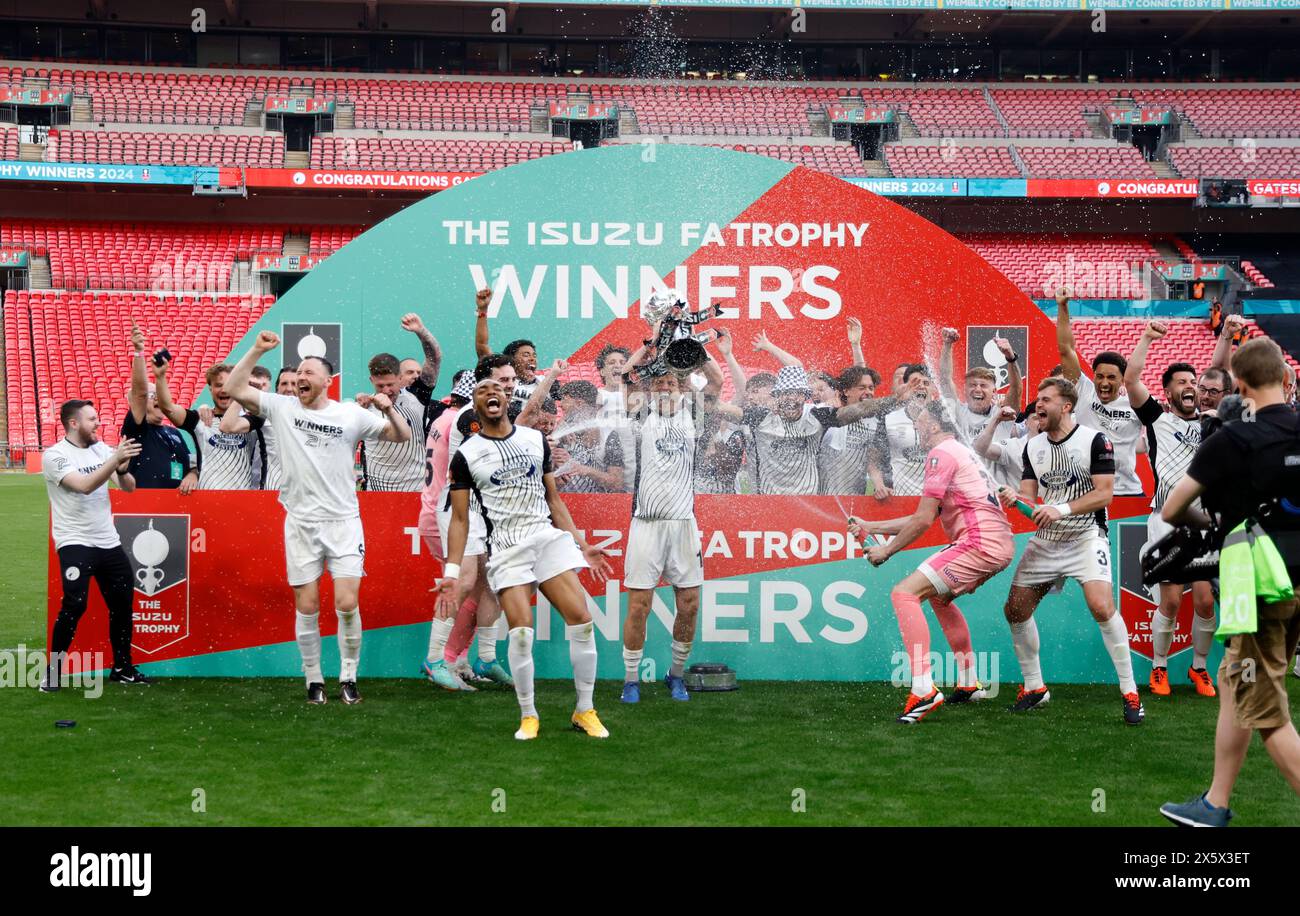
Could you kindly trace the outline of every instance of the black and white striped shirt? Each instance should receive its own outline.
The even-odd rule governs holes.
[[[394,407],[403,417],[412,431],[411,437],[405,442],[378,441],[363,443],[361,455],[365,490],[373,492],[411,492],[423,490],[425,464],[424,439],[417,434],[423,429],[424,407],[408,390],[402,389],[392,400]],[[382,412],[373,406],[366,408],[373,414],[383,417]]]
[[[903,406],[886,415],[879,427],[877,443],[878,452],[887,456],[888,482],[895,495],[921,495],[924,484],[926,449],[921,446],[912,417]]]
[[[1170,411],[1166,411],[1151,397],[1136,412],[1146,426],[1149,452],[1148,456],[1153,472],[1155,492],[1151,505],[1154,510],[1160,510],[1169,494],[1184,475],[1201,442],[1201,424],[1199,415],[1187,420]]]
[[[552,472],[550,448],[541,431],[515,425],[508,436],[496,438],[480,432],[463,441],[450,461],[450,490],[467,490],[477,498],[488,533],[487,544],[489,553],[511,547],[538,533],[553,527],[543,479],[544,475]]]
[[[694,482],[697,431],[691,403],[685,397],[673,414],[662,413],[654,406],[648,407],[632,418],[635,446],[633,450],[635,463],[633,517],[650,520],[694,519]]]
[[[251,429],[246,433],[224,433],[220,431],[221,416],[215,414],[211,424],[204,424],[197,410],[187,409],[181,428],[192,435],[198,450],[199,488],[203,490],[247,490],[254,487],[252,474],[254,453],[259,447],[260,438],[259,431],[264,421],[261,416],[247,415]]]
[[[821,442],[818,457],[820,493],[830,495],[865,495],[868,476],[868,454],[877,436],[878,418],[871,417],[858,420],[846,426],[832,428],[827,431]]]
[[[742,415],[742,425],[746,428],[752,461],[751,472],[755,480],[758,493],[768,495],[814,495],[818,493],[818,451],[825,430],[834,424],[835,410],[829,407],[805,405],[800,418],[787,422],[775,412],[756,406],[746,407]]]
[[[1045,431],[1028,440],[1024,452],[1022,480],[1037,480],[1041,502],[1051,505],[1066,504],[1095,490],[1093,475],[1115,475],[1116,467],[1114,449],[1106,435],[1092,428],[1076,424],[1074,429],[1060,441],[1052,441]],[[1091,514],[1071,515],[1039,528],[1034,536],[1047,541],[1071,541],[1089,535],[1097,531],[1106,532],[1106,510],[1102,508]]]

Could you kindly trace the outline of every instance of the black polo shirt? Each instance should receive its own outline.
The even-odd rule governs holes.
[[[140,441],[142,452],[131,460],[128,470],[134,477],[137,487],[148,489],[176,489],[193,465],[192,455],[179,431],[168,425],[136,422],[132,413],[128,411],[122,425],[122,435]]]

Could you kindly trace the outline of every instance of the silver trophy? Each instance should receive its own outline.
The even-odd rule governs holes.
[[[631,368],[621,376],[626,384],[634,385],[671,372],[681,378],[689,376],[703,365],[708,358],[703,345],[720,335],[717,331],[694,331],[695,327],[705,321],[720,316],[723,306],[719,303],[698,311],[691,311],[686,299],[674,289],[653,294],[642,306],[642,317],[653,330],[658,325],[658,334],[644,343],[652,355],[650,361]]]

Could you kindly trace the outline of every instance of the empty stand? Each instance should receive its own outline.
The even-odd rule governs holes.
[[[175,72],[115,71],[60,68],[46,71],[27,68],[26,72],[33,76],[48,73],[51,89],[90,95],[93,115],[96,121],[159,124],[242,125],[248,102],[272,94],[287,94],[292,86],[302,83],[302,79],[289,77]]]
[[[886,159],[893,174],[900,177],[1018,178],[1022,176],[1012,157],[1009,147],[987,145],[973,146],[900,144],[887,144],[885,149]]]
[[[91,162],[96,163],[206,166],[232,166],[278,168],[284,165],[284,139],[282,134],[234,134],[131,132],[63,129],[50,131],[45,160],[55,162]]]
[[[536,140],[418,139],[411,138],[319,136],[313,139],[310,162],[311,168],[328,169],[345,169],[459,171],[481,172],[505,167],[516,163],[571,150],[573,145],[566,141]]]
[[[1189,119],[1202,136],[1214,138],[1300,138],[1300,89],[1244,88],[1226,89],[1179,89],[1133,90],[1133,97],[1140,102],[1152,102],[1172,106]]]
[[[1037,298],[1049,297],[1057,284],[1063,280],[1079,288],[1079,298],[1141,298],[1143,294],[1139,271],[1142,264],[1159,259],[1160,255],[1149,239],[1138,237],[1103,238],[1079,236],[1013,236],[971,234],[958,237],[1027,294]]]
[[[1155,173],[1136,147],[1126,145],[1108,146],[1074,146],[1066,147],[1021,145],[1016,148],[1031,178],[1050,179],[1116,179],[1120,178],[1150,179],[1155,177]]]
[[[126,398],[129,381],[129,335],[133,318],[145,329],[150,346],[167,346],[177,359],[169,380],[177,404],[191,404],[204,386],[205,368],[226,357],[248,329],[272,305],[272,297],[209,297],[7,291],[4,298],[8,372],[8,403],[11,445],[36,445],[38,424],[46,446],[59,438],[58,405],[74,396],[93,400],[101,418],[102,439],[114,445],[127,408]]]
[[[13,161],[19,159],[19,131],[16,127],[0,126],[0,158]]]
[[[1275,147],[1250,145],[1194,146],[1174,145],[1169,147],[1169,158],[1172,165],[1184,178],[1241,178],[1286,179],[1300,178],[1300,146]]]
[[[1112,90],[1065,90],[1034,88],[990,88],[990,94],[1007,123],[1009,137],[1074,138],[1085,138],[1093,136],[1092,128],[1085,118],[1085,109],[1101,109],[1116,95]]]

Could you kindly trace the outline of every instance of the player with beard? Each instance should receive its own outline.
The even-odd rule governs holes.
[[[875,417],[868,417],[843,426],[833,427],[824,434],[818,453],[819,490],[823,495],[865,495],[869,478],[868,454],[876,438],[879,420]],[[835,382],[842,406],[873,400],[881,377],[875,370],[864,366],[850,366],[843,370]]]
[[[534,701],[532,598],[536,587],[563,618],[578,698],[570,721],[575,729],[597,739],[610,734],[600,721],[592,702],[598,655],[586,593],[575,571],[591,567],[601,580],[607,576],[610,568],[603,551],[584,542],[555,486],[548,442],[539,431],[511,423],[507,411],[509,401],[505,386],[488,376],[477,382],[472,400],[481,428],[463,443],[450,461],[452,516],[449,532],[448,561],[439,599],[448,605],[442,613],[452,613],[458,606],[460,567],[469,533],[470,494],[477,493],[492,555],[486,569],[489,587],[496,595],[509,623],[508,654],[522,721],[514,736],[519,740],[534,740],[539,734],[539,718]]]
[[[213,415],[208,419],[198,409],[178,407],[172,400],[167,379],[171,361],[160,354],[155,354],[155,373],[158,407],[175,426],[191,434],[198,448],[199,490],[247,490],[251,488],[253,453],[259,447],[257,432],[265,421],[259,416],[248,416],[246,432],[224,433],[219,425],[228,413],[233,413],[232,422],[240,418],[240,407],[224,388],[233,367],[225,364],[215,365],[208,369],[205,376],[214,404]]]
[[[946,701],[930,676],[930,632],[920,604],[929,602],[957,661],[957,684],[949,703],[966,703],[985,698],[978,680],[968,624],[952,599],[970,593],[1009,565],[1015,553],[1009,521],[999,505],[996,485],[980,458],[966,445],[955,439],[956,427],[942,403],[927,402],[914,421],[923,447],[927,449],[925,479],[920,501],[913,515],[890,520],[866,522],[850,518],[850,532],[861,541],[865,534],[892,536],[890,542],[869,547],[866,558],[876,567],[920,538],[939,517],[950,545],[927,560],[892,589],[890,596],[899,624],[912,673],[912,686],[898,723],[916,724]]]
[[[1136,473],[1136,459],[1143,426],[1127,396],[1121,392],[1128,361],[1118,352],[1104,351],[1093,358],[1091,378],[1085,376],[1076,350],[1069,311],[1069,294],[1062,288],[1056,293],[1057,311],[1057,339],[1063,377],[1072,383],[1077,393],[1078,403],[1074,419],[1078,423],[1104,433],[1113,446],[1116,469],[1114,485],[1114,496],[1143,496],[1142,484]]]
[[[670,669],[663,679],[673,700],[689,701],[684,682],[684,667],[694,639],[703,575],[700,536],[694,505],[694,484],[698,437],[705,424],[703,414],[716,404],[723,380],[719,367],[710,357],[701,367],[707,384],[697,393],[688,381],[670,372],[650,379],[648,404],[632,418],[633,436],[634,493],[623,582],[628,591],[628,610],[624,631],[625,679],[621,699],[625,704],[640,702],[639,670],[645,648],[646,626],[655,590],[663,580],[675,590]]]
[[[417,433],[423,430],[424,407],[410,391],[400,385],[400,363],[393,354],[381,353],[372,357],[368,364],[369,376],[374,394],[382,394],[403,417],[414,433],[410,439],[395,443],[380,441],[360,445],[363,489],[374,492],[415,492],[422,489],[425,469],[425,455]],[[374,395],[360,394],[357,398],[358,405],[377,414],[381,413],[372,403]]]
[[[333,580],[340,658],[340,697],[346,705],[362,701],[356,685],[362,638],[362,623],[358,601],[365,546],[354,477],[354,456],[360,439],[403,442],[413,431],[385,394],[375,394],[372,403],[384,413],[380,417],[355,404],[332,401],[327,393],[335,368],[321,357],[308,357],[299,364],[297,398],[259,391],[248,384],[252,368],[263,355],[279,346],[279,335],[263,330],[226,379],[227,396],[274,427],[283,474],[279,499],[285,510],[284,535],[287,580],[294,593],[296,613],[295,631],[307,684],[307,701],[315,706],[327,702],[320,662],[319,581],[327,566]]]
[[[955,328],[943,328],[943,342],[939,370],[939,387],[956,427],[958,438],[967,445],[971,445],[983,430],[997,415],[1001,406],[1007,404],[1019,410],[1023,395],[1022,378],[1018,358],[1009,341],[1003,338],[993,338],[993,342],[1005,360],[1008,374],[1008,390],[1005,396],[997,395],[997,377],[995,371],[984,366],[968,367],[965,375],[963,396],[959,398],[954,385],[953,348],[960,336]],[[998,478],[999,483],[1018,485],[1018,478]],[[997,465],[989,464],[990,470],[997,474]]]
[[[1041,491],[1045,502],[1034,507],[1032,519],[1037,527],[1017,565],[1005,609],[1024,683],[1011,710],[1021,712],[1042,708],[1051,699],[1041,673],[1038,630],[1032,616],[1045,593],[1064,578],[1078,581],[1117,672],[1122,696],[1124,721],[1139,726],[1145,715],[1133,676],[1127,629],[1115,606],[1106,513],[1114,489],[1115,461],[1112,446],[1103,433],[1077,423],[1072,414],[1078,395],[1067,379],[1049,377],[1039,384],[1036,408],[1043,430],[1026,444],[1019,494],[1003,486],[998,497],[1008,509],[1020,499],[1033,506]]]
[[[1146,549],[1174,529],[1159,517],[1169,493],[1185,474],[1200,444],[1202,428],[1198,408],[1196,367],[1184,362],[1171,363],[1163,372],[1162,381],[1167,410],[1152,398],[1141,378],[1151,344],[1167,335],[1167,325],[1158,321],[1149,322],[1130,359],[1124,382],[1132,404],[1146,428],[1156,493],[1151,502]],[[1210,581],[1190,583],[1194,612],[1191,635],[1193,659],[1187,673],[1199,696],[1214,697],[1216,690],[1206,668],[1216,626],[1214,590]],[[1177,628],[1177,618],[1186,587],[1181,583],[1160,582],[1160,601],[1151,623],[1153,655],[1149,686],[1153,695],[1166,696],[1171,693],[1167,668],[1169,650]]]

